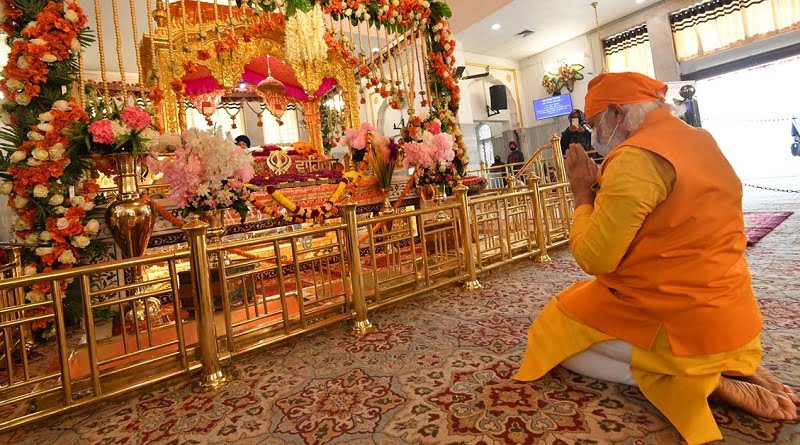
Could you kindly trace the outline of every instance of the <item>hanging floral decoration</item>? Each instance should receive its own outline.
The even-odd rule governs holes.
[[[5,0],[0,3],[2,10],[2,27],[10,46],[10,53],[0,84],[4,98],[0,104],[0,117],[5,126],[0,132],[2,147],[8,154],[0,159],[0,192],[9,195],[9,204],[16,213],[12,226],[17,240],[31,247],[22,251],[26,275],[69,268],[99,252],[101,245],[91,238],[99,231],[99,223],[94,220],[86,221],[87,212],[93,208],[98,185],[85,179],[84,172],[92,167],[82,151],[73,145],[68,133],[74,129],[75,123],[88,123],[88,116],[80,106],[71,99],[70,87],[78,76],[78,53],[92,41],[86,25],[87,19],[77,3],[58,1],[25,2]],[[48,283],[33,286],[26,290],[26,302],[39,303],[52,299],[53,287]],[[46,319],[32,323],[35,337],[40,340],[52,337],[54,330],[52,321]],[[29,315],[52,313],[52,304],[32,308]],[[62,284],[62,292],[66,291],[66,284]]]
[[[454,140],[452,135],[443,131],[443,122],[434,115],[419,117],[415,116],[410,119],[410,126],[405,129],[402,136],[405,141],[402,145],[404,154],[403,163],[404,168],[414,168],[418,171],[416,175],[418,184],[449,184],[458,178],[455,164],[456,154],[454,147]]]
[[[549,94],[555,94],[559,92],[566,86],[569,92],[573,92],[575,83],[579,80],[585,79],[582,73],[586,66],[579,64],[569,64],[565,61],[561,59],[557,68],[553,71],[545,73],[542,81],[542,85]]]

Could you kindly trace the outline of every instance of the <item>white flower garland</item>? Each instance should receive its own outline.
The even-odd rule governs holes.
[[[324,37],[326,31],[322,9],[318,3],[307,13],[299,10],[286,21],[286,35],[285,39],[286,45],[286,56],[289,62],[303,62],[312,63],[321,61],[327,58],[328,47]]]

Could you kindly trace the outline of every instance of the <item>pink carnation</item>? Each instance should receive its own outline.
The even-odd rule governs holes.
[[[440,120],[436,119],[432,121],[425,124],[425,129],[434,135],[437,135],[441,133],[442,129],[442,124]]]
[[[152,122],[150,115],[145,111],[137,107],[127,107],[121,112],[120,117],[123,123],[130,128],[136,131],[140,131],[150,126]]]
[[[94,122],[88,126],[88,131],[92,136],[93,143],[104,144],[114,144],[114,138],[113,125],[111,121],[107,119],[103,119]]]

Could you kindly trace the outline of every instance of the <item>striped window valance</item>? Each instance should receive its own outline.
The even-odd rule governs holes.
[[[603,48],[607,66],[610,72],[620,72],[629,71],[638,72],[654,78],[654,70],[652,54],[647,26],[643,24],[609,37],[603,40]]]
[[[676,54],[679,61],[685,61],[762,39],[766,37],[800,27],[800,0],[708,0],[672,13],[669,16],[675,44]]]
[[[641,25],[610,37],[603,41],[604,53],[606,56],[627,50],[634,46],[649,43],[649,36],[646,25]]]

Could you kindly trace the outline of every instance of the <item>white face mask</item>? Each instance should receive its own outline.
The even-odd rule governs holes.
[[[574,118],[570,120],[572,126],[574,127],[578,127],[579,125],[579,119],[575,118]]]
[[[594,129],[591,136],[592,144],[593,148],[603,157],[607,156],[614,147],[612,144],[618,128],[619,122],[615,127],[612,133],[607,142],[601,142],[599,138],[599,128],[600,124],[604,121],[606,111],[600,121],[600,123]]]

